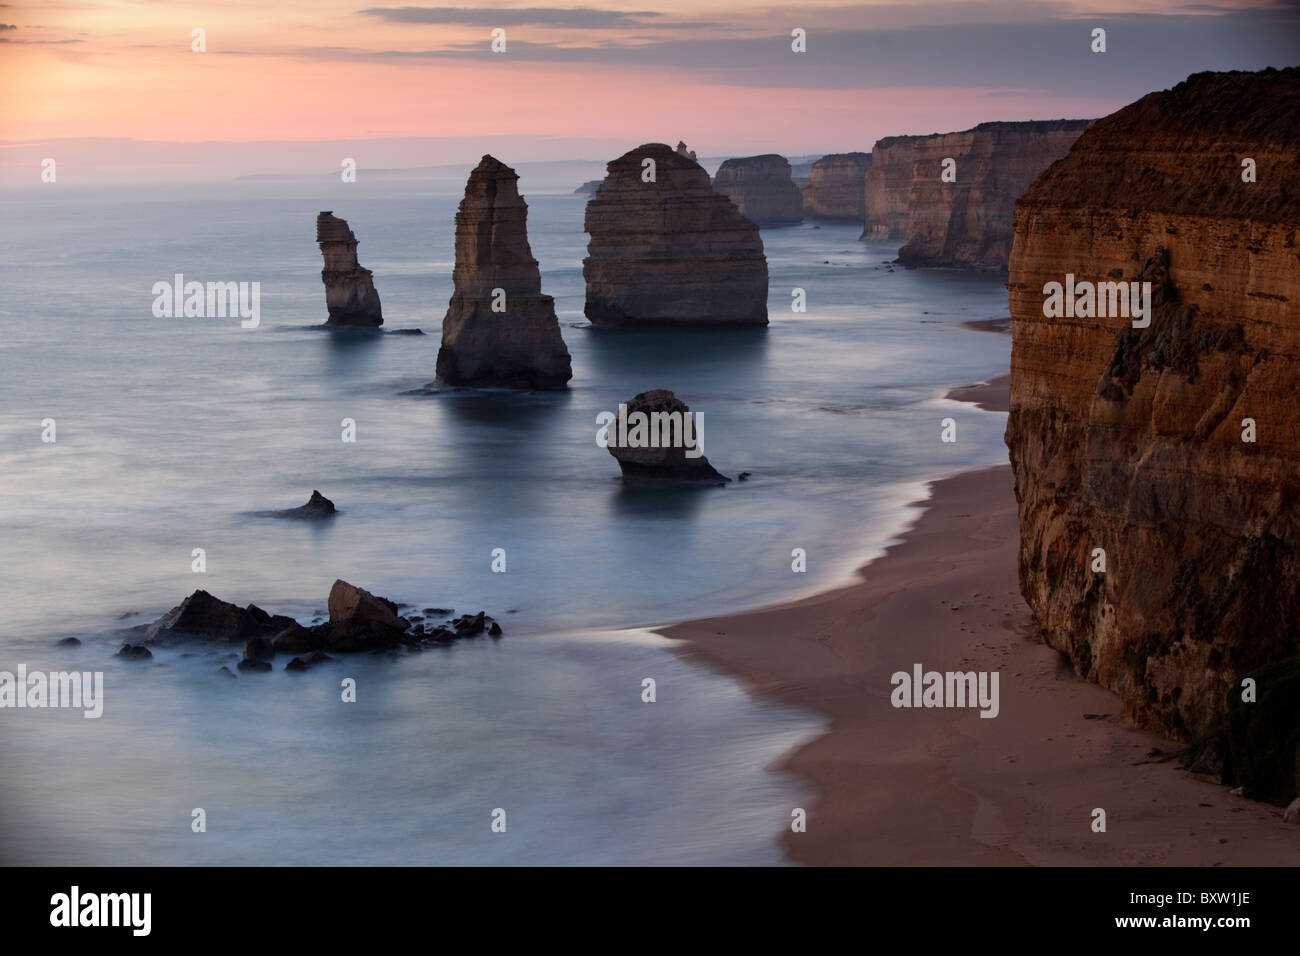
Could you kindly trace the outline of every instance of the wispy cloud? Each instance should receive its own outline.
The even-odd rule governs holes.
[[[615,29],[626,28],[699,26],[698,22],[684,24],[662,19],[664,14],[654,11],[626,11],[581,7],[571,8],[527,7],[508,9],[496,8],[404,6],[362,9],[359,13],[399,23],[481,26],[489,27],[536,26],[581,29]]]
[[[1108,15],[1094,18],[1005,23],[975,23],[879,29],[810,29],[807,54],[792,54],[788,35],[743,36],[714,33],[635,43],[616,37],[585,42],[512,40],[505,56],[490,53],[487,41],[450,43],[430,49],[367,49],[332,46],[277,51],[280,55],[329,60],[490,62],[493,66],[526,63],[617,69],[668,70],[714,83],[749,87],[887,90],[893,88],[966,88],[1072,94],[1083,88],[1098,95],[1127,96],[1173,84],[1195,71],[1289,66],[1297,60],[1300,14],[1274,9],[1268,29],[1261,29],[1258,11],[1208,15]],[[1107,28],[1108,53],[1091,52],[1091,30],[1099,24]]]

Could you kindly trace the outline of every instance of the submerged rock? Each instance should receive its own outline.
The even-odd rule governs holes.
[[[486,154],[470,175],[456,218],[454,289],[442,327],[442,341],[436,362],[437,382],[449,385],[541,389],[563,389],[572,375],[570,356],[561,334],[552,297],[542,293],[539,267],[531,252],[526,231],[527,205],[517,190],[518,177],[514,170]]]
[[[326,325],[336,327],[377,328],[383,324],[380,300],[373,283],[372,272],[359,266],[356,251],[358,243],[346,220],[334,216],[331,211],[322,211],[317,218],[317,238],[324,260],[322,273],[329,315]]]
[[[256,672],[268,671],[277,654],[294,655],[288,670],[336,660],[324,651],[344,653],[392,651],[402,647],[417,649],[428,642],[446,643],[487,633],[495,637],[502,635],[500,626],[484,612],[463,616],[429,631],[398,614],[398,604],[341,580],[335,580],[328,599],[329,621],[307,627],[286,616],[272,615],[253,604],[243,609],[218,599],[204,591],[197,591],[150,627],[150,639],[197,638],[242,643],[242,657],[235,666],[240,670]],[[146,659],[153,656],[145,646],[126,644],[118,654],[129,659]]]
[[[715,326],[766,326],[768,273],[760,231],[724,196],[715,191],[705,169],[664,144],[645,144],[608,163],[608,174],[586,208],[584,229],[591,235],[582,273],[586,282],[585,314],[595,327],[630,327],[646,325]]]
[[[138,660],[151,659],[153,656],[151,651],[143,645],[135,645],[125,642],[114,656],[120,657],[129,660]]]
[[[195,591],[180,604],[162,616],[146,629],[145,641],[149,643],[181,638],[195,637],[234,642],[242,642],[253,636],[269,637],[295,622],[292,618],[271,615],[252,604],[245,608],[223,601],[201,589]]]
[[[333,502],[324,496],[317,490],[313,490],[309,501],[304,505],[289,509],[255,512],[256,516],[292,519],[313,520],[332,517],[338,512]]]
[[[687,405],[668,390],[656,389],[638,395],[620,407],[618,418],[609,424],[606,448],[618,462],[624,479],[722,484],[731,480],[714,469],[702,453],[703,426],[697,426]]]

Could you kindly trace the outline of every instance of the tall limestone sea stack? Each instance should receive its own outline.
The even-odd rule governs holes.
[[[762,227],[792,225],[803,220],[803,202],[801,192],[793,182],[790,164],[784,157],[772,153],[751,157],[728,159],[722,163],[713,181],[715,189],[730,199],[747,219]]]
[[[1300,740],[1300,404],[1300,245],[1300,68],[1258,73],[1201,73],[1097,121],[1022,197],[1016,209],[1009,287],[1013,332],[1010,415],[1006,432],[1021,520],[1020,579],[1025,597],[1050,644],[1068,655],[1080,674],[1119,693],[1133,721],[1187,741],[1216,730],[1225,779],[1245,785],[1249,794],[1282,801],[1295,795]],[[1046,283],[1151,282],[1150,327],[1137,328],[1127,316],[1090,317],[1096,309],[1074,308],[1072,317],[1044,317]],[[1257,702],[1243,702],[1243,680],[1255,680]]]
[[[321,211],[317,220],[317,238],[324,260],[322,279],[325,285],[328,314],[327,327],[378,328],[383,322],[379,296],[374,286],[371,271],[363,268],[359,264],[356,251],[358,243],[346,220],[334,216],[331,211]]]
[[[809,185],[803,192],[804,213],[808,218],[844,222],[863,222],[866,214],[865,193],[865,177],[872,163],[872,153],[854,152],[824,156],[812,164]]]
[[[607,176],[586,208],[585,227],[591,238],[582,268],[587,288],[585,314],[599,328],[653,325],[700,326],[765,326],[767,322],[767,265],[758,228],[741,214],[730,200],[715,191],[706,172],[698,163],[663,144],[644,144],[607,164]]]
[[[514,170],[487,154],[470,174],[456,217],[454,289],[442,327],[442,339],[436,365],[438,382],[446,385],[542,389],[564,388],[572,375],[570,356],[561,335],[552,297],[542,294],[539,268],[529,246],[526,229],[527,206],[517,189],[518,177]]]

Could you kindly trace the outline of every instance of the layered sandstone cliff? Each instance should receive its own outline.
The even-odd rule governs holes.
[[[907,238],[897,257],[906,267],[945,266],[999,270],[1007,268],[1012,241],[1015,202],[1044,169],[1065,155],[1089,124],[1089,120],[1056,120],[1052,121],[984,123],[968,131],[919,138],[913,145]],[[954,182],[943,182],[945,160],[951,159]]]
[[[804,214],[809,218],[837,221],[863,222],[866,214],[865,191],[865,177],[872,163],[872,153],[853,152],[827,155],[812,163],[809,186],[803,191]]]
[[[1273,800],[1295,792],[1300,720],[1294,675],[1300,619],[1300,248],[1300,69],[1258,73],[1201,73],[1099,120],[1019,200],[1008,284],[1013,331],[1011,405],[1007,433],[1021,519],[1020,586],[1049,643],[1068,655],[1080,674],[1117,692],[1134,722],[1186,740],[1214,730],[1228,707],[1237,711],[1225,756],[1224,775]],[[1044,286],[1069,275],[1077,282],[1150,281],[1154,300],[1149,326],[1137,329],[1127,316],[1044,318]],[[1241,702],[1242,680],[1257,679],[1258,703]],[[1243,182],[1243,161],[1254,160],[1257,182]]]
[[[517,190],[518,177],[514,170],[487,154],[471,173],[456,218],[454,289],[442,327],[442,340],[437,359],[437,381],[451,385],[544,389],[563,388],[572,375],[570,357],[559,328],[552,297],[542,294],[539,268],[528,243],[526,227],[527,205]]]
[[[864,206],[865,210],[863,240],[874,241],[902,241],[906,239],[910,214],[910,197],[912,184],[914,149],[916,142],[925,137],[913,136],[894,136],[877,141],[871,153],[872,163],[865,173]]]
[[[723,162],[714,178],[714,188],[732,201],[746,218],[762,227],[790,225],[803,221],[803,197],[792,179],[790,163],[783,157],[773,153],[757,156],[729,159]]]
[[[317,220],[317,238],[324,260],[322,278],[326,291],[328,326],[374,328],[383,324],[379,295],[374,286],[371,271],[359,266],[356,250],[358,243],[346,220],[334,216],[331,211],[321,211]]]
[[[646,144],[608,163],[608,174],[586,207],[585,230],[591,235],[582,273],[586,281],[586,315],[595,326],[687,325],[760,326],[767,324],[767,265],[758,228],[743,216],[731,201],[715,191],[704,168],[663,144]]]

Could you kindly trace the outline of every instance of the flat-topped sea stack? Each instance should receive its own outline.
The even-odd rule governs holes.
[[[379,296],[374,286],[371,271],[360,267],[356,252],[358,243],[346,220],[333,215],[331,211],[321,211],[317,220],[317,238],[324,260],[322,279],[325,285],[328,314],[326,325],[335,327],[378,328],[383,322]]]
[[[583,270],[586,286],[586,317],[598,328],[653,326],[765,326],[767,322],[767,265],[758,227],[744,217],[729,199],[715,191],[707,173],[698,163],[663,144],[645,144],[608,163],[608,174],[586,207],[585,230],[591,235]]]
[[[751,157],[727,159],[721,165],[713,180],[714,188],[732,201],[745,217],[761,227],[792,225],[803,220],[803,198],[792,178],[790,163],[783,157],[772,153]]]
[[[865,191],[866,174],[872,163],[872,153],[853,152],[826,155],[812,164],[809,185],[803,191],[803,211],[806,218],[842,222],[864,222],[866,214]]]
[[[913,145],[914,156],[907,239],[897,255],[904,267],[937,266],[1006,270],[1012,243],[1015,202],[1042,171],[1066,154],[1091,120],[1056,120],[1052,121],[983,123],[969,131],[922,138]],[[955,160],[955,182],[943,182],[944,160]]]
[[[437,382],[448,385],[534,389],[563,389],[572,375],[570,355],[561,335],[552,297],[542,294],[538,263],[532,256],[526,230],[527,205],[517,190],[518,177],[514,170],[487,154],[470,174],[456,217],[454,289],[442,327],[442,340],[437,359]]]
[[[670,482],[724,484],[731,480],[714,469],[703,455],[703,414],[693,415],[686,404],[668,390],[656,389],[639,394],[620,406],[617,416],[608,426],[607,450],[618,462],[624,479],[635,482]]]
[[[1006,432],[1020,513],[1019,581],[1048,643],[1068,655],[1080,674],[1117,692],[1134,722],[1186,741],[1227,722],[1223,773],[1253,796],[1283,800],[1295,794],[1300,720],[1300,433],[1300,246],[1300,68],[1258,73],[1201,73],[1099,120],[1019,199],[1008,287],[1013,331],[1010,413]],[[1059,317],[1044,317],[1047,283],[1122,283],[1136,282],[1151,282],[1151,314],[1135,322],[1116,308],[1094,318],[1109,291]],[[1242,701],[1246,678],[1256,681],[1256,703]]]

